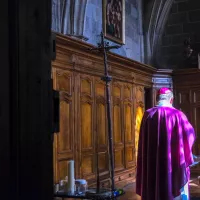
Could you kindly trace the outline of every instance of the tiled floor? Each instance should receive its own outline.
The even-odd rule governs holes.
[[[118,199],[121,200],[140,200],[140,196],[138,196],[135,192],[135,183],[133,183],[128,185],[124,188],[125,194],[126,195],[124,195]]]
[[[125,192],[125,194],[119,198],[116,199],[119,200],[141,200],[140,196],[138,196],[135,192],[135,183],[132,183],[127,185],[123,188]],[[189,200],[200,200],[200,184],[198,182],[198,178],[195,177],[190,180],[190,193],[191,199]],[[54,200],[61,200],[61,198],[54,198]],[[65,199],[68,200],[74,200],[72,199]],[[120,188],[120,186],[117,186],[117,188]]]
[[[118,199],[120,200],[140,200],[140,198],[137,194],[136,196],[135,189],[135,183],[133,183],[128,185],[124,188],[125,194],[124,196],[123,194],[123,196]],[[192,198],[190,199],[193,200],[200,200],[200,185],[198,183],[198,179],[196,178],[192,178],[190,181],[190,194]]]

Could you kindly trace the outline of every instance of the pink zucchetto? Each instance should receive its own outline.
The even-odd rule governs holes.
[[[168,88],[162,87],[164,88],[160,88],[157,93],[157,95],[161,95],[171,93],[172,91]]]

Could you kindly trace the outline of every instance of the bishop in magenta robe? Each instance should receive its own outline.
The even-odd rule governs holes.
[[[162,88],[158,91],[157,98],[158,102],[156,106],[147,110],[144,114],[141,125],[138,148],[137,170],[136,181],[136,193],[141,196],[142,200],[189,200],[188,189],[188,184],[190,177],[190,171],[189,166],[194,162],[193,160],[192,147],[195,140],[195,132],[184,113],[176,109],[172,106],[173,100],[173,92],[167,88]]]

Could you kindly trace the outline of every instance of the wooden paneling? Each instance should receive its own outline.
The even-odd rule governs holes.
[[[195,103],[200,103],[200,89],[195,89],[197,90],[192,91],[192,98],[193,96],[192,102]]]
[[[54,167],[55,168],[54,173],[54,178],[55,182],[57,182],[67,176],[67,161],[73,159],[74,159],[74,125],[73,121],[74,111],[74,105],[73,84],[73,73],[67,70],[55,69],[54,68],[53,74],[54,84],[54,88],[59,91],[60,91],[60,130],[59,134],[56,134],[54,140],[54,148],[57,150],[54,150],[54,158],[55,162]]]
[[[191,121],[191,113],[192,115],[190,108],[191,110],[191,103],[190,90],[176,90],[176,98],[175,96],[176,104],[177,108],[181,110],[181,111],[185,113],[188,118],[189,121]]]
[[[60,132],[55,135],[54,142],[54,182],[57,182],[67,176],[67,162],[71,159],[75,160],[75,166],[76,178],[83,178],[87,180],[90,186],[95,186],[97,170],[97,162],[100,175],[101,186],[105,187],[110,185],[108,142],[106,96],[105,83],[101,79],[104,73],[104,68],[102,55],[97,53],[86,51],[85,50],[93,46],[59,35],[57,37],[57,56],[55,62],[52,63],[53,71],[54,88],[60,92]],[[141,105],[144,109],[144,92],[143,87],[152,87],[152,74],[156,71],[151,67],[116,55],[108,52],[109,68],[109,72],[113,78],[110,84],[111,96],[111,104],[112,128],[114,151],[115,175],[115,179],[117,183],[126,183],[134,180],[134,176],[136,169],[136,146],[135,142],[136,132],[135,125],[137,108],[136,104]]]
[[[77,116],[79,120],[79,124],[77,121],[77,125],[80,127],[79,131],[80,131],[77,136],[81,138],[79,140],[80,150],[81,148],[80,157],[80,163],[81,167],[80,176],[84,178],[91,179],[95,177],[95,153],[94,122],[94,81],[92,76],[88,76],[88,75],[84,74],[80,75],[80,95],[78,113],[80,113],[80,116]]]
[[[135,138],[134,132],[135,134],[134,125],[135,120],[134,115],[134,104],[133,99],[134,101],[133,94],[134,96],[133,89],[133,85],[129,84],[124,84],[123,89],[123,119],[124,125],[123,130],[125,142],[125,150],[124,148],[125,154],[125,166],[126,168],[130,168],[136,166],[135,147]]]
[[[122,106],[123,106],[122,97],[123,84],[122,83],[117,81],[113,81],[112,88],[112,100],[113,110],[113,126],[114,150],[114,156],[115,170],[117,171],[122,170],[125,168],[124,157],[124,139],[122,129],[123,131],[123,120],[122,122],[123,115],[122,117],[123,113]]]
[[[95,126],[95,138],[96,150],[95,154],[96,156],[98,152],[98,167],[100,174],[100,178],[102,179],[101,175],[102,176],[109,178],[109,169],[108,150],[108,144],[107,125],[107,120],[106,104],[105,87],[105,83],[102,81],[101,81],[99,77],[95,77],[95,86],[94,84],[95,90],[95,117],[96,121]]]
[[[173,76],[175,92],[176,107],[183,111],[186,115],[191,123],[195,129],[197,136],[197,138],[193,147],[193,153],[197,155],[200,155],[200,138],[199,140],[200,127],[199,123],[200,119],[200,80],[199,78],[200,74],[200,70],[196,69],[188,69],[184,70],[181,70],[175,71]],[[192,173],[196,173],[199,174],[200,170],[200,165],[191,168]]]

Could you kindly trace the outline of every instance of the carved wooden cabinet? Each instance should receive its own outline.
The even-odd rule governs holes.
[[[102,186],[106,187],[110,185],[110,180],[107,125],[105,83],[101,80],[104,70],[102,55],[84,50],[92,47],[88,44],[68,38],[57,34],[57,56],[55,62],[52,63],[52,75],[54,84],[54,88],[60,92],[60,132],[55,134],[54,141],[54,182],[57,182],[67,176],[67,162],[72,159],[75,160],[75,174],[76,178],[83,178],[87,180],[90,186],[95,186],[97,173],[97,163],[100,174],[100,181]],[[136,99],[140,99],[140,103],[144,108],[144,91],[137,92],[136,88],[152,87],[152,74],[156,71],[152,68],[119,56],[109,53],[108,57],[109,63],[109,72],[113,78],[110,86],[111,92],[111,105],[113,128],[114,162],[115,164],[115,179],[116,183],[124,184],[128,181],[133,181],[135,177],[136,163],[135,125],[136,121]]]
[[[74,159],[74,153],[75,147],[74,148],[75,137],[74,139],[75,133],[74,135],[75,130],[74,123],[75,103],[74,98],[75,100],[74,91],[74,76],[72,71],[66,70],[53,68],[53,72],[54,88],[60,92],[60,132],[55,134],[54,141],[54,170],[57,172],[53,175],[55,180],[60,180],[64,178],[67,174],[68,160],[73,159]]]
[[[184,70],[180,70],[174,71],[173,76],[173,77],[175,92],[176,107],[183,111],[184,112],[195,129],[197,137],[193,149],[193,153],[197,155],[200,155],[200,137],[199,139],[200,133],[200,78],[199,80],[200,74],[200,70],[196,69],[186,69]],[[200,165],[191,168],[192,172],[193,173],[197,173],[199,176],[200,169]]]

